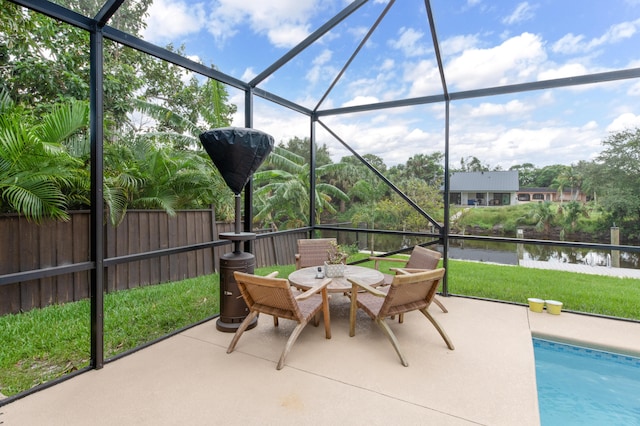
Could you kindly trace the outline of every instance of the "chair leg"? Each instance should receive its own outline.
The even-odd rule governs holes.
[[[322,303],[322,311],[324,322],[325,331],[325,335],[326,339],[331,339],[330,315],[328,298],[327,293],[326,286],[322,291],[323,302]]]
[[[434,326],[438,331],[450,350],[454,350],[455,349],[453,344],[446,333],[442,327],[430,314],[425,307],[424,309],[420,309],[420,313],[421,311],[425,316]]]
[[[444,305],[435,297],[434,297],[432,301],[445,313],[448,313],[448,311]]]
[[[251,311],[250,313],[241,324],[239,328],[237,329],[227,350],[227,353],[231,353],[234,349],[239,339],[243,333],[258,314],[258,311]]]
[[[350,321],[349,336],[351,337],[355,336],[355,327],[357,312],[357,293],[354,291],[352,291],[350,309],[350,317],[349,315]]]
[[[306,325],[306,321],[301,323],[299,323],[293,331],[288,340],[282,353],[276,368],[278,370],[282,369],[284,365],[285,359],[301,332]]]
[[[273,318],[275,328],[279,326],[279,322],[278,317],[274,315]]]
[[[399,357],[403,366],[408,367],[408,363],[401,351],[400,352],[399,343],[395,335],[390,328],[386,322],[383,318],[378,318],[380,319],[376,319],[376,322],[380,327],[390,341]]]

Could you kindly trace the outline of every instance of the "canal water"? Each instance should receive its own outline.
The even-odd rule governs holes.
[[[453,259],[468,260],[513,265],[518,265],[521,260],[528,261],[536,261],[563,264],[572,264],[610,267],[612,260],[611,251],[581,248],[573,248],[553,246],[541,246],[509,243],[461,240],[451,240],[449,247],[449,257]],[[400,236],[382,235],[376,235],[374,241],[374,251],[383,252],[393,251],[422,242],[411,238],[407,239]],[[620,268],[640,269],[640,253],[619,251]],[[359,240],[358,245],[361,250],[369,249],[371,241]],[[357,242],[350,241],[349,245]]]

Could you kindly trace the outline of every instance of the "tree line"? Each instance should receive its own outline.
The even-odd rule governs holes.
[[[18,212],[35,221],[46,217],[65,220],[70,210],[86,208],[90,202],[90,150],[88,134],[89,64],[89,37],[86,32],[2,0],[0,4],[0,212]],[[208,208],[213,204],[219,219],[233,218],[233,196],[201,147],[197,136],[206,129],[228,126],[237,108],[229,102],[225,85],[186,74],[182,69],[106,39],[104,55],[104,198],[112,223],[118,223],[128,208],[165,209],[169,214],[178,209]],[[353,155],[334,163],[326,145],[316,147],[315,200],[318,221],[364,223],[370,228],[421,230],[429,225],[422,211],[443,222],[443,203],[444,153],[413,154],[405,163],[387,167],[383,158],[368,153],[362,157],[423,210],[416,211]],[[640,129],[632,129],[610,135],[602,143],[604,149],[596,159],[571,165],[552,165],[539,168],[528,162],[510,168],[519,171],[521,187],[547,187],[584,194],[605,213],[609,222],[640,231]],[[282,229],[309,224],[310,146],[308,138],[295,138],[281,142],[254,176],[255,226]],[[139,37],[151,0],[124,3],[111,24]],[[496,170],[475,157],[464,158],[450,168],[450,172]],[[85,7],[88,15],[99,3],[60,0],[62,6]],[[184,55],[184,47],[166,46],[170,50]]]

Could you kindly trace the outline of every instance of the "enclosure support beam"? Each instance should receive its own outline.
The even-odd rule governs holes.
[[[96,28],[90,32],[90,84],[91,88],[90,105],[91,189],[91,257],[94,267],[91,271],[90,287],[91,307],[91,364],[93,368],[100,369],[104,364],[104,233],[103,220],[104,214],[103,181],[103,118],[104,113],[103,98],[103,37],[101,28]]]

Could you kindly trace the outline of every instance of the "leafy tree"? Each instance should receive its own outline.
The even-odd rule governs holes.
[[[56,105],[48,112],[38,116],[33,115],[22,107],[15,105],[5,91],[0,91],[0,210],[4,212],[16,211],[31,220],[39,221],[45,217],[66,220],[68,216],[66,209],[69,201],[64,192],[69,192],[86,201],[82,190],[76,191],[77,186],[82,187],[83,175],[80,169],[82,164],[67,153],[63,143],[74,138],[83,138],[88,121],[88,104],[76,101]]]
[[[603,195],[601,199],[610,221],[621,225],[626,222],[628,229],[637,229],[640,222],[640,195],[637,190],[640,186],[640,129],[627,130],[612,134],[602,142],[605,148],[596,159],[596,163],[600,166],[600,171],[595,177],[598,186],[601,190]]]
[[[552,224],[555,217],[555,215],[551,207],[551,203],[547,201],[543,202],[534,203],[530,204],[531,208],[528,213],[528,217],[534,220],[536,229],[540,231],[541,230],[546,234],[550,233]]]
[[[535,173],[537,169],[532,163],[522,163],[524,164],[511,166],[509,169],[510,171],[514,170],[518,171],[519,181],[519,187],[530,187],[534,186],[534,179]]]
[[[399,184],[399,188],[417,205],[434,219],[441,221],[443,220],[442,214],[443,214],[444,199],[439,186],[430,185],[421,179],[414,179],[405,180]],[[426,218],[403,200],[394,194],[394,199],[396,199],[399,207],[399,214],[402,224],[402,230],[408,230],[417,231],[424,230],[429,224]]]
[[[444,169],[443,164],[444,154],[441,152],[435,152],[429,155],[423,154],[417,154],[409,158],[404,169],[404,179],[417,178],[421,179],[430,185],[439,186],[444,177]]]
[[[392,222],[395,217],[393,209],[388,208],[387,203],[382,199],[388,189],[387,185],[379,179],[364,179],[357,181],[349,193],[349,196],[356,202],[351,219],[352,223],[356,224],[363,223],[367,224],[368,229],[375,229],[379,220],[383,220],[386,222]],[[369,247],[373,255],[375,248],[375,233],[369,233]]]
[[[535,187],[542,187],[546,188],[551,186],[553,182],[568,166],[564,165],[557,164],[544,167],[535,171],[534,173],[533,182]]]
[[[303,138],[295,137],[288,140],[286,144],[279,143],[279,146],[290,152],[302,157],[307,164],[310,164],[310,139],[307,137]],[[326,144],[316,148],[316,166],[320,166],[332,163],[332,161]]]
[[[586,215],[586,212],[582,203],[573,200],[563,206],[562,210],[559,209],[557,212],[562,214],[562,218],[563,228],[561,232],[561,238],[564,238],[566,231],[573,232],[576,228],[576,223],[580,216]]]
[[[496,171],[500,170],[500,167],[496,167],[491,169],[490,165],[482,163],[477,157],[473,156],[469,156],[467,157],[462,157],[460,161],[460,168],[451,170],[453,172],[471,172],[492,171]]]
[[[256,205],[255,221],[261,221],[265,224],[273,224],[276,228],[281,227],[290,228],[308,225],[309,221],[310,167],[301,156],[290,152],[277,145],[273,152],[269,155],[259,171],[254,174]],[[339,164],[326,164],[316,168],[316,182],[314,198],[318,220],[323,213],[336,214],[336,207],[332,204],[339,200],[348,200],[348,196],[334,185],[322,181],[323,176],[333,172],[343,166]]]

